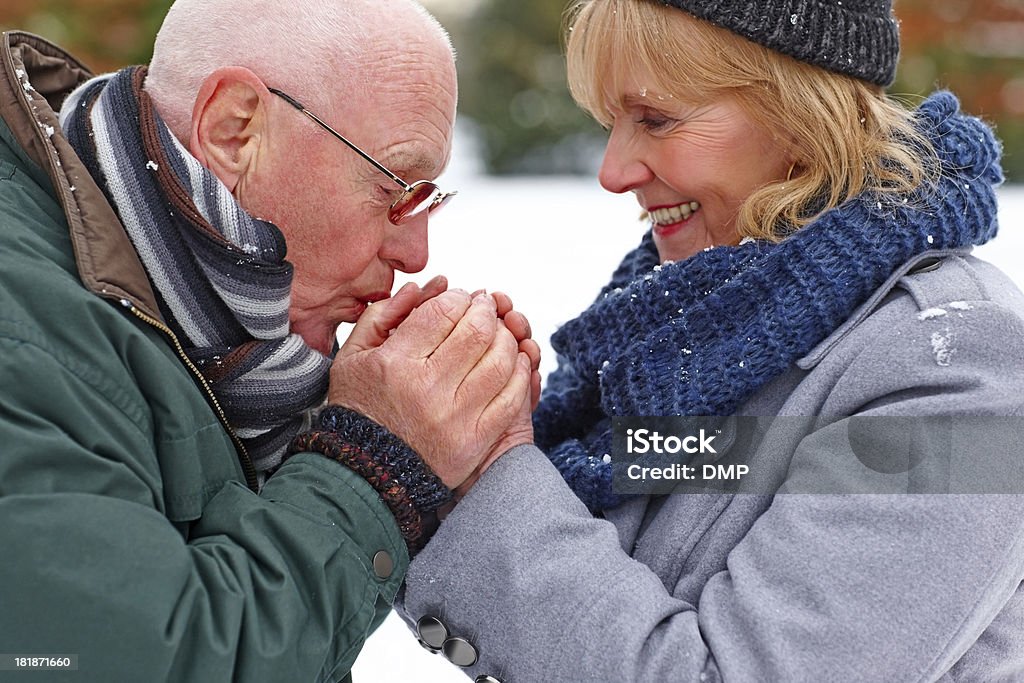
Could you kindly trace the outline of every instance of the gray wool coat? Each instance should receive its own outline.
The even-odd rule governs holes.
[[[740,412],[747,415],[816,416],[813,427],[798,436],[768,434],[752,445],[752,470],[784,469],[780,493],[647,496],[634,499],[599,519],[589,514],[542,452],[533,447],[514,448],[493,465],[442,524],[434,538],[412,563],[398,611],[414,630],[423,622],[422,634],[478,680],[508,683],[702,681],[1024,681],[1024,494],[1024,434],[1016,426],[1024,412],[1024,296],[996,268],[966,254],[948,255],[937,269],[922,269],[918,262],[936,253],[918,257],[890,279],[854,316],[786,374],[755,395]],[[835,491],[860,492],[850,440],[836,437],[853,416],[924,416],[1000,416],[999,428],[973,437],[985,443],[974,452],[971,440],[957,442],[937,488],[935,472],[925,472],[923,489],[909,473],[887,494],[841,495]],[[785,490],[809,490],[824,480],[830,495],[786,494]],[[905,493],[924,490],[977,491],[973,493]],[[874,442],[884,452],[888,436]]]

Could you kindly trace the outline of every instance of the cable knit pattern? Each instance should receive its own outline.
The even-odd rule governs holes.
[[[610,416],[728,415],[842,324],[897,268],[921,252],[983,244],[994,236],[998,227],[995,188],[1001,183],[1000,146],[989,128],[978,119],[960,114],[958,100],[946,91],[927,98],[918,111],[918,123],[931,140],[942,164],[938,183],[906,199],[863,195],[829,211],[779,244],[752,241],[740,246],[712,248],[681,262],[660,264],[649,232],[637,249],[627,255],[591,308],[558,330],[551,340],[561,365],[550,377],[534,419],[536,438],[578,496],[595,512],[623,502],[611,489],[611,465],[602,460],[611,449]]]

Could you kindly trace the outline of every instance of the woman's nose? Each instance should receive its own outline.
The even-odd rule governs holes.
[[[607,190],[614,193],[624,193],[640,187],[653,179],[654,175],[644,162],[636,147],[635,140],[631,139],[629,132],[624,124],[616,123],[612,128],[598,176],[600,184]]]

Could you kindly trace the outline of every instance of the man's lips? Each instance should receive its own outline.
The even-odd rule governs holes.
[[[366,305],[389,298],[391,292],[381,291],[365,295],[357,298],[360,303]]]
[[[390,297],[390,292],[382,291],[355,297],[357,303],[355,307],[355,318],[360,317],[372,303],[386,299]]]

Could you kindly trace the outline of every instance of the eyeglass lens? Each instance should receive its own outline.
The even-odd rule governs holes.
[[[439,190],[435,184],[427,181],[419,181],[411,186],[392,206],[389,211],[389,220],[393,223],[397,223],[426,211],[434,212],[446,203],[451,196],[446,196],[442,198],[437,197]]]

